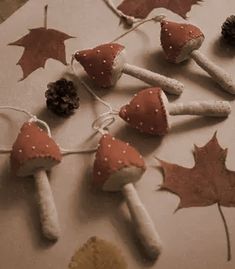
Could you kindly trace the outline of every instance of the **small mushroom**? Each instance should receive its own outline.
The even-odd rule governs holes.
[[[12,171],[19,177],[33,176],[36,184],[38,195],[40,210],[40,218],[42,227],[42,231],[45,237],[51,240],[56,240],[59,238],[60,230],[56,207],[55,206],[54,201],[49,182],[47,177],[46,170],[51,170],[49,169],[61,161],[61,153],[59,148],[50,136],[34,122],[25,122],[23,125],[13,146],[10,158]]]
[[[161,43],[166,56],[167,60],[174,63],[179,63],[184,61],[191,57],[199,66],[203,69],[226,91],[232,94],[235,94],[235,84],[233,80],[231,75],[226,72],[220,67],[211,61],[198,50],[201,46],[204,40],[204,35],[199,28],[191,24],[179,23],[163,20],[161,23]]]
[[[193,101],[186,104],[178,103],[173,104],[169,104],[166,96],[163,91],[159,88],[148,88],[141,91],[137,94],[133,98],[130,103],[124,106],[120,109],[119,116],[134,128],[143,133],[154,135],[165,135],[170,128],[170,115],[196,115],[216,117],[226,117],[230,114],[231,110],[231,106],[229,102],[225,101]]]
[[[110,43],[106,44],[100,45],[92,49],[89,49],[76,52],[73,57],[81,64],[87,73],[94,83],[96,85],[99,87],[110,87],[114,85],[123,73],[130,75],[139,79],[151,85],[156,86],[161,86],[165,91],[169,93],[178,95],[182,93],[184,87],[183,84],[176,80],[150,71],[145,69],[134,66],[127,63],[126,64],[125,47],[119,44],[115,43]]]
[[[138,236],[146,251],[146,254],[152,259],[156,259],[161,250],[161,244],[158,233],[156,231],[153,223],[148,213],[140,200],[133,184],[139,180],[143,174],[146,168],[143,158],[138,151],[127,143],[117,139],[109,134],[106,134],[101,137],[95,159],[93,173],[93,185],[105,191],[122,191],[126,200],[135,229]]]

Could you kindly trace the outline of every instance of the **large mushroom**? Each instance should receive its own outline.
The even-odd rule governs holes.
[[[204,40],[204,35],[199,28],[191,24],[179,23],[163,20],[161,23],[161,43],[166,56],[167,60],[174,63],[179,63],[184,61],[191,57],[199,66],[203,69],[226,91],[232,94],[235,94],[235,84],[233,80],[231,75],[226,72],[221,68],[211,61],[204,55],[198,50],[201,46]]]
[[[143,158],[138,151],[127,143],[117,139],[109,134],[106,134],[101,137],[95,159],[93,173],[93,185],[105,191],[122,191],[126,200],[129,211],[138,236],[146,251],[146,254],[152,259],[156,259],[161,250],[161,243],[158,234],[150,217],[144,206],[140,200],[133,184],[140,179],[146,168]]]
[[[196,115],[216,117],[227,117],[231,111],[231,106],[229,102],[225,101],[193,101],[186,104],[181,103],[169,104],[166,96],[163,91],[159,88],[149,88],[142,90],[137,94],[136,94],[129,104],[125,105],[120,109],[119,116],[134,128],[143,133],[154,135],[165,135],[170,128],[170,115]]]
[[[56,240],[59,238],[60,230],[56,207],[55,206],[53,197],[47,176],[46,171],[61,161],[61,153],[59,148],[52,138],[34,122],[25,122],[23,125],[13,146],[10,158],[11,162],[11,168],[14,174],[20,177],[33,176],[36,184],[38,195],[40,210],[40,218],[42,227],[42,231],[45,237],[51,240]]]
[[[103,44],[91,49],[84,50],[76,52],[73,57],[81,64],[87,73],[94,83],[96,85],[99,87],[110,87],[114,85],[123,73],[130,75],[144,81],[149,84],[154,86],[158,86],[162,87],[165,91],[169,93],[178,95],[182,93],[184,87],[183,84],[176,80],[135,66],[131,65],[126,62],[125,47],[119,44],[115,43],[109,43],[107,44]]]

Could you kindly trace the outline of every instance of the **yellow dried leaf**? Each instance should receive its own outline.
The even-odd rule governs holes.
[[[68,269],[128,269],[127,265],[124,259],[120,253],[120,250],[118,249],[112,244],[104,240],[100,239],[96,237],[92,237],[77,251],[76,251],[71,260]]]

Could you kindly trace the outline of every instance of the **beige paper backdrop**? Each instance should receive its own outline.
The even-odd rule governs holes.
[[[156,191],[162,180],[162,175],[157,166],[154,156],[189,167],[194,163],[192,152],[194,143],[202,147],[217,129],[221,146],[229,148],[227,162],[228,168],[235,170],[235,104],[231,95],[225,93],[197,66],[192,61],[176,66],[165,62],[160,46],[159,36],[160,24],[148,23],[120,41],[127,49],[129,62],[176,78],[185,83],[185,91],[179,99],[169,99],[175,102],[183,101],[215,99],[232,101],[233,111],[228,120],[206,119],[195,117],[172,117],[172,128],[170,133],[162,139],[142,135],[127,127],[122,120],[118,119],[111,129],[111,133],[124,140],[129,141],[144,155],[148,168],[142,179],[137,186],[139,194],[151,215],[164,244],[164,251],[156,264],[149,264],[140,253],[134,237],[126,206],[120,194],[95,194],[91,191],[89,183],[93,158],[93,154],[68,156],[63,159],[62,163],[53,169],[50,175],[52,187],[61,223],[62,233],[61,239],[54,245],[46,243],[41,237],[33,179],[15,179],[10,176],[8,156],[0,156],[0,268],[13,269],[42,269],[66,268],[74,251],[90,237],[95,235],[115,243],[122,251],[130,268],[179,269],[227,269],[235,267],[235,208],[223,208],[230,231],[233,259],[230,263],[226,263],[226,245],[224,228],[216,206],[184,209],[174,214],[179,200],[174,194]],[[92,133],[91,123],[98,113],[104,112],[104,107],[93,101],[91,97],[80,88],[81,107],[74,116],[64,120],[52,115],[45,107],[44,93],[48,82],[58,79],[67,69],[59,62],[49,59],[44,69],[39,69],[22,82],[18,82],[22,75],[21,67],[16,64],[22,54],[23,48],[6,45],[28,33],[27,29],[43,26],[43,6],[49,4],[48,17],[48,26],[76,37],[65,42],[68,62],[74,50],[91,47],[111,40],[124,31],[119,25],[119,19],[110,11],[102,0],[46,0],[35,1],[31,0],[0,26],[0,105],[9,105],[22,107],[36,114],[50,124],[55,140],[64,147],[69,148],[96,144],[100,136],[89,138]],[[225,69],[235,74],[235,51],[221,45],[219,39],[221,25],[227,16],[234,12],[235,4],[233,0],[216,1],[206,0],[199,5],[195,5],[190,13],[189,21],[198,25],[205,33],[206,39],[201,51]],[[134,93],[147,85],[137,80],[124,75],[113,90],[99,92],[104,99],[119,107],[129,101]],[[0,145],[11,145],[16,137],[18,130],[26,117],[13,112],[0,111]],[[168,10],[158,9],[150,14],[165,13],[170,20],[182,19]]]

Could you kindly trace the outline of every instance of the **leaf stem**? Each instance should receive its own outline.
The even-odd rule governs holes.
[[[230,261],[231,259],[231,245],[229,231],[227,223],[224,215],[220,205],[221,204],[217,203],[218,209],[224,225],[226,235],[227,245],[227,261]]]
[[[165,17],[164,15],[159,15],[154,17],[153,17],[149,19],[143,20],[139,23],[129,30],[122,34],[121,35],[110,42],[111,43],[115,42],[126,35],[133,31],[143,24],[145,24],[147,22],[153,21],[157,22],[161,22]]]
[[[47,15],[48,5],[45,5],[44,8],[44,28],[48,29],[47,28]]]

